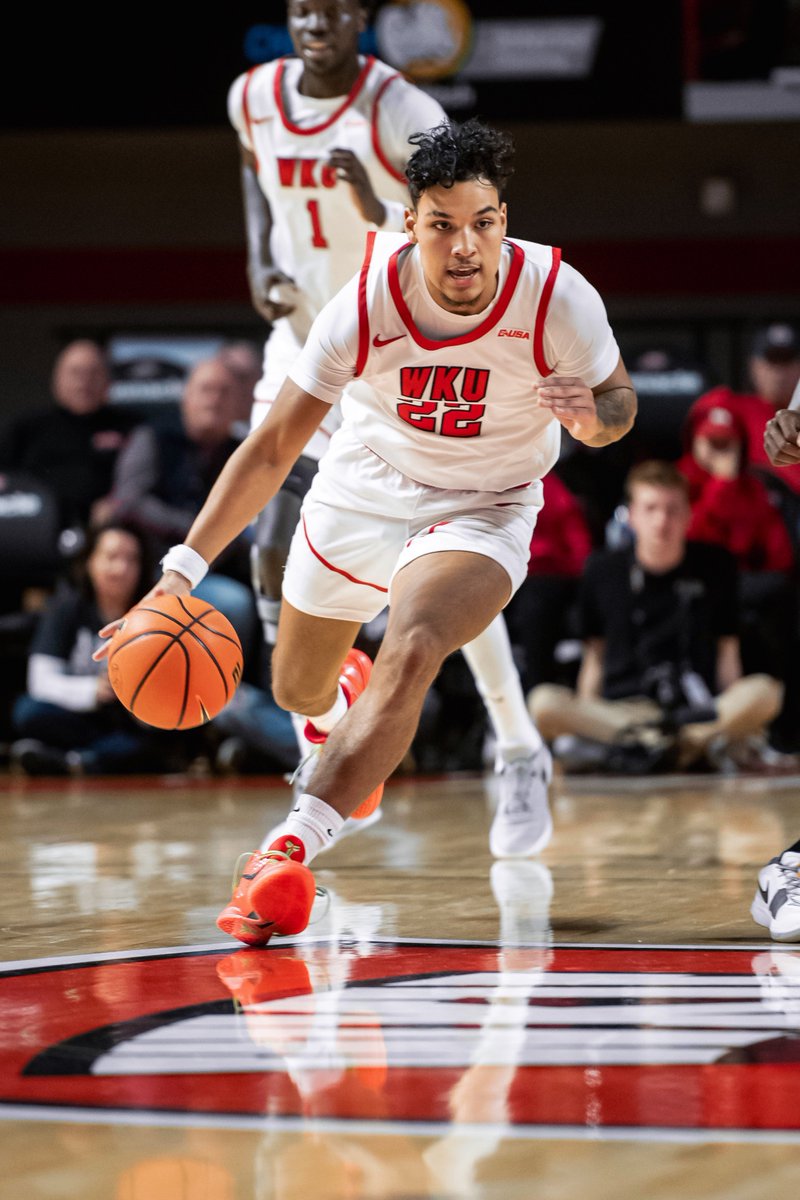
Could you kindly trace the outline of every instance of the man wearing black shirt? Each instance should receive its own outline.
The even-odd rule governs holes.
[[[62,527],[85,526],[92,520],[96,523],[103,518],[102,506],[111,488],[112,474],[117,454],[134,423],[131,415],[108,404],[109,374],[106,358],[99,346],[89,340],[79,340],[66,345],[54,363],[51,386],[54,403],[48,408],[13,416],[0,436],[0,470],[26,471],[51,488],[57,499]]]
[[[585,647],[576,693],[548,685],[535,689],[530,698],[531,712],[546,739],[569,733],[610,745],[633,727],[670,718],[678,728],[679,765],[686,767],[701,759],[712,744],[721,749],[760,731],[778,713],[782,700],[781,684],[765,674],[742,676],[738,636],[737,564],[724,548],[686,541],[690,512],[687,482],[672,464],[651,461],[635,467],[628,478],[629,522],[635,539],[632,547],[594,553],[587,562],[581,590],[581,621]]]

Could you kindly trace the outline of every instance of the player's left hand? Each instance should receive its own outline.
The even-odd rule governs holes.
[[[375,194],[365,168],[358,157],[350,150],[342,148],[334,148],[329,155],[329,163],[336,171],[339,178],[350,185],[354,204],[365,221],[379,226],[383,224],[386,215],[384,205]]]
[[[159,580],[142,599],[139,604],[166,594],[184,595],[191,591],[190,581],[180,573],[173,570],[167,570]],[[98,636],[104,639],[104,643],[95,650],[92,655],[93,660],[100,662],[107,657],[110,647],[110,639],[124,625],[125,616],[109,623],[98,631]]]
[[[537,386],[539,405],[550,410],[552,414],[572,436],[581,441],[589,441],[599,433],[602,427],[598,417],[597,408],[593,392],[580,378],[574,377],[550,376],[546,382]]]

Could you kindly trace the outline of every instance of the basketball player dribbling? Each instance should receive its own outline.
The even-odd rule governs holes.
[[[637,401],[598,293],[553,248],[506,238],[505,181],[513,166],[510,138],[474,122],[415,135],[407,170],[411,195],[405,235],[371,234],[361,270],[321,312],[268,417],[234,452],[183,544],[168,551],[156,592],[183,594],[196,585],[212,561],[270,500],[329,408],[343,395],[343,419],[306,497],[287,565],[274,663],[274,693],[279,705],[308,716],[314,735],[326,741],[308,783],[270,847],[252,854],[217,925],[248,945],[264,945],[274,933],[299,933],[308,923],[315,889],[309,864],[400,762],[414,734],[425,694],[446,656],[473,639],[497,616],[526,575],[529,547],[542,492],[540,479],[557,459],[561,425],[585,444],[601,447],[619,439],[632,425]],[[347,657],[361,624],[374,616],[389,598],[389,622],[370,677]]]
[[[366,20],[360,0],[287,0],[288,27],[296,56],[260,65],[233,82],[228,99],[229,117],[239,136],[248,249],[248,270],[254,307],[273,326],[265,347],[264,373],[255,390],[251,429],[260,425],[303,346],[313,318],[359,268],[368,231],[376,229],[402,231],[409,190],[403,171],[410,150],[409,135],[446,120],[440,105],[379,60],[358,55],[358,39]],[[489,842],[496,856],[534,854],[546,845],[552,831],[547,792],[552,769],[549,753],[530,718],[501,614],[463,651],[488,711],[496,738],[500,799]],[[340,419],[339,406],[333,404],[301,452],[278,493],[254,522],[253,582],[267,642],[274,644],[286,558],[303,500]],[[313,749],[304,738],[304,721],[293,717],[303,760],[294,787],[300,795],[313,765]],[[344,833],[362,829],[381,815],[379,809],[347,823]]]

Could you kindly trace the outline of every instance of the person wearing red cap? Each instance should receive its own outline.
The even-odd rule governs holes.
[[[712,407],[691,412],[688,419],[689,448],[676,465],[689,481],[692,515],[688,533],[689,539],[723,545],[731,552],[744,572],[778,572],[786,576],[794,566],[794,554],[788,530],[765,485],[747,470],[747,428],[734,403],[720,401]]]
[[[745,670],[752,672],[766,671],[784,684],[784,705],[770,732],[773,744],[789,750],[797,747],[797,717],[800,706],[800,690],[788,671],[787,632],[796,626],[794,582],[795,554],[788,528],[765,483],[750,471],[747,454],[747,428],[734,403],[720,403],[711,408],[690,413],[687,421],[688,449],[676,465],[688,480],[690,489],[691,519],[687,535],[691,541],[723,545],[738,562],[740,576],[742,656]]]
[[[715,387],[698,398],[690,411],[689,419],[693,422],[717,407],[729,407],[740,419],[746,432],[748,460],[754,467],[777,475],[794,493],[800,493],[800,457],[791,464],[774,462],[764,448],[764,426],[781,410],[788,409],[793,395],[800,386],[800,330],[794,325],[784,322],[775,322],[759,330],[752,343],[748,366],[755,393],[740,394],[727,387]]]

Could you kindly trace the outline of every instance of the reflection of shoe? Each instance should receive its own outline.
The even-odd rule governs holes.
[[[552,834],[552,823],[548,800],[548,786],[552,777],[552,760],[549,750],[544,745],[532,755],[503,764],[500,770],[498,803],[490,833],[490,851],[496,857],[525,857],[538,853],[547,845]]]
[[[313,989],[308,968],[304,960],[271,952],[267,955],[260,950],[240,950],[219,961],[216,969],[219,978],[230,991],[234,1000],[243,1012],[250,1038],[257,1045],[264,1046],[283,1058],[297,1042],[304,1043],[310,1034],[313,1022],[314,1000],[307,1000],[290,1003],[291,1013],[287,1013],[287,1005],[280,1003],[294,997],[311,997]]]
[[[349,708],[363,692],[367,686],[372,670],[372,660],[362,651],[352,648],[345,658],[340,671],[339,683],[344,691]],[[356,820],[362,819],[372,814],[378,807],[382,799],[384,784],[382,783],[352,812],[351,817]],[[325,742],[327,735],[316,729],[312,721],[308,721],[305,730],[305,736],[309,742],[319,745]],[[310,768],[304,780],[305,783],[310,777],[316,764],[312,754]],[[303,763],[296,774],[299,780]],[[302,794],[295,790],[295,795]]]
[[[24,772],[31,776],[64,776],[80,773],[80,756],[75,752],[70,753],[47,745],[35,739],[23,739],[12,744],[10,754],[11,763],[21,767]]]
[[[266,955],[256,950],[238,950],[219,961],[216,968],[219,978],[230,991],[235,1000],[243,1007],[286,996],[307,994],[312,991],[308,967],[302,959],[273,953]]]
[[[503,944],[516,944],[528,942],[551,941],[549,913],[553,890],[552,876],[548,868],[539,861],[523,861],[505,860],[493,863],[490,873],[491,888],[500,912],[500,939]]]
[[[288,853],[277,850],[253,853],[247,858],[242,875],[235,884],[230,902],[217,918],[216,925],[224,932],[251,946],[265,946],[273,934],[290,935],[300,933],[307,927],[316,892],[314,878],[308,867],[288,856]]]
[[[775,858],[759,872],[757,888],[751,907],[751,915],[756,922],[769,929],[770,935],[774,940],[787,942],[800,941],[800,853],[786,851],[780,856]]]
[[[782,950],[761,952],[753,957],[751,965],[753,974],[758,978],[762,996],[762,1003],[771,1009],[792,1014],[796,1026],[800,1012],[800,953]]]

